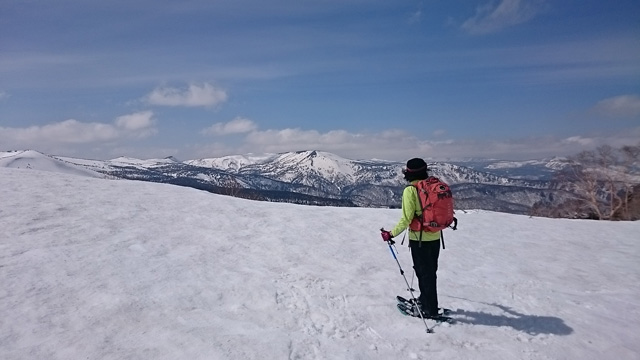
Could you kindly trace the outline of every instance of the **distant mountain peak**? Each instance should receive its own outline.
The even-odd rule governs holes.
[[[296,151],[295,154],[308,154],[310,156],[316,156],[317,154],[316,150],[299,150],[301,151]],[[285,154],[290,152],[286,152],[282,154]]]

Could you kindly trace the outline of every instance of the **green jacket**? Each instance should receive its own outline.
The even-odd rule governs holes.
[[[410,240],[420,240],[420,231],[412,231],[408,229],[409,225],[415,216],[420,215],[422,212],[419,203],[417,191],[414,186],[407,186],[403,191],[402,202],[402,216],[396,226],[391,231],[392,235],[395,237],[402,233],[406,228],[408,232]],[[435,241],[440,239],[440,232],[433,232],[423,231],[421,241]],[[412,185],[416,183],[418,180],[411,182]]]

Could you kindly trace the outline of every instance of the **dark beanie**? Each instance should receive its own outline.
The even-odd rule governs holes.
[[[427,166],[426,162],[420,158],[413,158],[408,161],[404,171],[403,169],[404,179],[410,182],[416,180],[420,180],[428,178]]]
[[[420,171],[424,169],[426,169],[427,165],[425,161],[423,159],[419,158],[414,158],[407,161],[407,163],[406,168],[410,171]]]

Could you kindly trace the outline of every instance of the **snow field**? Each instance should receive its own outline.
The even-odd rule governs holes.
[[[636,359],[640,353],[637,337],[640,327],[639,222],[595,222],[537,218],[479,211],[458,214],[459,230],[445,232],[446,249],[440,254],[439,293],[440,303],[455,310],[456,325],[437,325],[434,334],[426,334],[421,320],[402,316],[395,308],[395,294],[408,295],[394,259],[379,235],[379,227],[391,228],[400,216],[399,210],[299,206],[237,199],[169,185],[119,180],[106,180],[20,169],[0,168],[0,337],[0,357],[4,359],[418,359]],[[408,249],[397,241],[398,258],[411,282],[411,261]]]

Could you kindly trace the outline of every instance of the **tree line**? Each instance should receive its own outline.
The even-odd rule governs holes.
[[[562,195],[562,200],[555,203],[545,202],[537,202],[532,208],[531,214],[535,216],[543,216],[569,218],[585,218],[601,220],[640,220],[640,142],[636,145],[629,145],[616,148],[606,145],[601,146],[593,150],[583,151],[569,158],[569,164],[555,175],[550,187]]]

